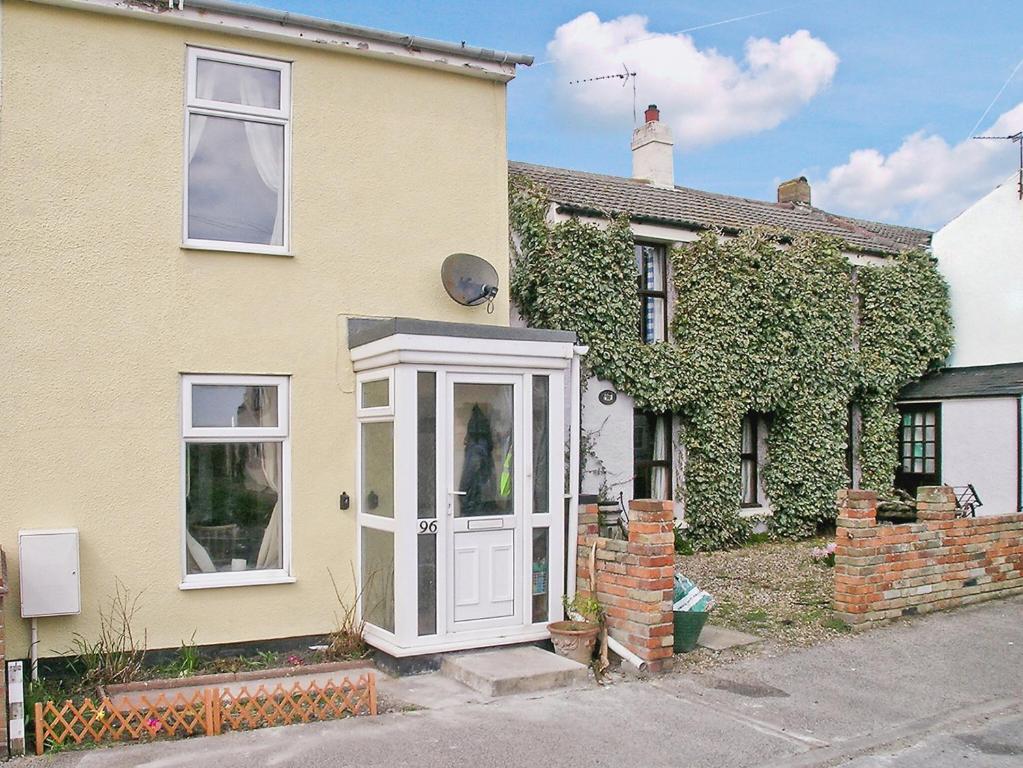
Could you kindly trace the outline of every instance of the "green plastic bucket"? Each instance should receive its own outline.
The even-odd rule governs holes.
[[[692,651],[696,648],[699,636],[709,614],[704,611],[673,611],[674,635],[673,651],[678,654]]]

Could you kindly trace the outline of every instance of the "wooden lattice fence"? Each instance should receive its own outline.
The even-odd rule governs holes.
[[[349,716],[377,714],[376,680],[374,673],[367,673],[353,682],[347,677],[337,684],[332,680],[321,686],[314,682],[304,685],[296,682],[290,686],[279,684],[271,688],[261,685],[252,692],[245,686],[236,692],[215,687],[202,689],[191,694],[158,695],[154,699],[140,694],[136,700],[103,698],[95,701],[88,697],[78,704],[73,701],[35,703],[35,754],[42,754],[44,750],[69,743],[77,744],[218,735],[226,730],[243,730],[335,719]]]

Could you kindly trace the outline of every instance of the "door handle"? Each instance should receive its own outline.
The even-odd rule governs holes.
[[[463,496],[467,495],[467,491],[456,491],[452,490],[448,492],[449,500],[447,506],[448,516],[453,518],[453,496]]]

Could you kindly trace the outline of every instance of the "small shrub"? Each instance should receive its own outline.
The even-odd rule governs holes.
[[[324,656],[333,660],[349,660],[365,658],[370,653],[364,638],[365,621],[358,617],[357,607],[362,596],[362,591],[356,591],[350,602],[343,597],[329,568],[328,572],[335,594],[339,609],[334,614],[336,628],[328,636]],[[353,565],[352,570],[353,585],[357,583]]]
[[[570,618],[574,613],[591,622],[601,624],[605,615],[602,607],[596,599],[592,597],[580,597],[577,593],[573,598],[569,599],[567,595],[563,595],[562,599],[566,618]]]
[[[176,672],[178,677],[187,677],[196,674],[200,666],[200,655],[198,647],[195,643],[195,631],[187,643],[183,639],[178,650],[178,660],[176,666]]]
[[[676,523],[673,528],[674,534],[674,550],[677,554],[686,556],[694,554],[694,548],[691,541],[686,537],[686,530],[681,523]]]
[[[93,641],[75,633],[71,651],[78,659],[83,684],[90,687],[130,682],[140,677],[147,646],[147,634],[144,628],[140,637],[134,627],[140,597],[142,593],[133,594],[118,578],[115,582],[115,589],[108,608],[99,612],[99,634]]]

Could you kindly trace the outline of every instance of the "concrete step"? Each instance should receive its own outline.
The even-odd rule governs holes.
[[[703,628],[698,640],[698,645],[712,650],[719,651],[760,642],[760,638],[735,630],[707,623]]]
[[[493,697],[519,693],[526,693],[575,686],[585,683],[588,677],[588,667],[534,646],[508,648],[455,654],[444,657],[441,667],[441,673],[487,696]]]

